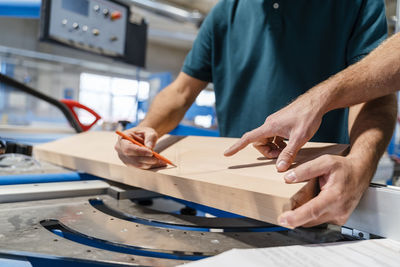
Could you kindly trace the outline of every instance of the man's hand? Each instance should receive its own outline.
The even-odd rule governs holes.
[[[349,156],[345,157],[339,156],[325,155],[303,164],[285,174],[285,181],[288,183],[295,183],[307,181],[311,183],[318,179],[320,191],[316,197],[310,200],[304,198],[308,195],[303,193],[297,194],[292,198],[295,209],[282,214],[278,219],[280,225],[292,228],[300,226],[310,227],[328,222],[339,225],[343,225],[348,219],[360,200],[364,192],[368,187],[370,180],[367,174],[363,173],[363,168],[357,165],[357,159],[354,159]]]
[[[123,161],[126,165],[144,169],[148,169],[152,168],[166,166],[165,162],[158,159],[153,156],[151,149],[153,149],[155,145],[158,138],[157,132],[153,128],[145,127],[136,127],[123,132],[133,138],[144,144],[147,148],[138,146],[132,143],[128,140],[124,139],[120,137],[116,143],[115,148],[118,153],[119,158]]]
[[[286,107],[268,117],[263,125],[256,129],[246,133],[242,137],[238,142],[225,151],[224,156],[230,156],[236,153],[251,143],[267,158],[277,158],[277,167],[278,171],[286,171],[290,166],[294,160],[298,151],[305,143],[311,139],[318,129],[321,123],[324,112],[319,101],[314,101],[312,97],[309,97],[305,94],[294,102]],[[283,139],[288,139],[287,146]]]

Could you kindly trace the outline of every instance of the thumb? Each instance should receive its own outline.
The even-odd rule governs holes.
[[[149,148],[152,149],[153,149],[156,143],[158,137],[156,132],[153,130],[148,130],[144,131],[144,145]]]
[[[297,154],[300,149],[302,145],[302,144],[295,139],[289,140],[289,141],[287,145],[281,152],[278,157],[276,165],[278,171],[281,172],[288,170],[291,165],[295,159]]]

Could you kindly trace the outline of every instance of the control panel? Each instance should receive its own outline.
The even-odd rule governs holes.
[[[116,1],[106,0],[45,0],[42,2],[41,23],[41,40],[55,42],[103,55],[117,58],[136,65],[144,66],[144,58],[147,34],[147,25],[143,19],[140,23],[133,24],[129,21],[130,15],[130,7]]]

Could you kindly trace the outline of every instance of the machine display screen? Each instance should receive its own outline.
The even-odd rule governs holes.
[[[89,1],[87,0],[62,0],[62,8],[85,16],[88,16],[89,8]]]

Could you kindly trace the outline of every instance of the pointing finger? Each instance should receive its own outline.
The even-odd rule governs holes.
[[[256,141],[270,137],[266,131],[262,128],[264,126],[262,126],[258,128],[246,133],[242,136],[240,140],[237,141],[234,145],[227,149],[224,153],[225,156],[231,156],[235,154],[239,151],[246,147],[247,145]]]
[[[145,147],[141,147],[137,145],[133,144],[128,140],[122,139],[120,142],[120,149],[122,153],[126,156],[145,156],[150,157],[153,155],[151,150],[150,149]]]

